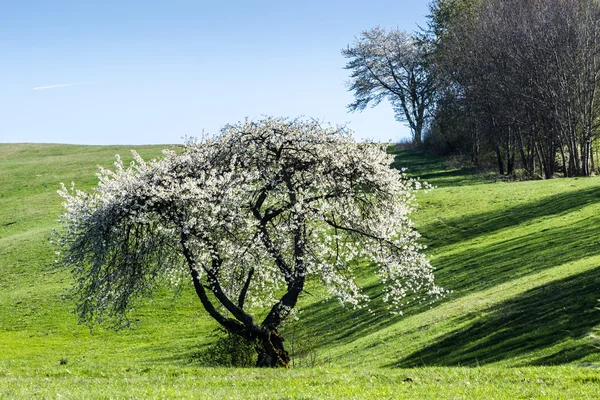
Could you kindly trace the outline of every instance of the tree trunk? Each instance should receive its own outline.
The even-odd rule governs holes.
[[[598,155],[598,149],[596,146],[596,157],[594,157],[593,145],[592,147],[591,145],[590,152],[590,176],[591,174],[591,173],[596,171],[596,164],[595,160],[597,159]]]
[[[552,151],[548,151],[549,155],[545,153],[543,145],[537,145],[537,152],[540,164],[544,174],[544,179],[552,179],[554,171],[554,166],[551,157],[553,157]]]
[[[266,336],[262,338],[257,349],[258,354],[257,367],[290,368],[290,357],[288,353],[284,348],[283,343],[284,339],[283,338],[276,329],[268,332]]]
[[[527,155],[526,152],[524,142],[521,131],[519,130],[516,137],[518,140],[518,144],[519,154],[521,158],[522,165],[524,169],[527,176],[533,176],[534,172],[532,164],[532,159],[531,152],[530,148],[527,148]]]
[[[590,166],[591,150],[591,140],[587,140],[583,143],[581,153],[581,164],[582,162],[581,175],[584,176],[590,176],[591,174]]]
[[[563,146],[561,144],[560,149],[560,151],[562,163],[562,165],[564,177],[568,177],[569,175],[569,169],[567,166],[566,156],[564,150]]]
[[[498,166],[500,175],[504,175],[504,166],[502,158],[502,155],[499,146],[496,144],[494,149],[496,153]]]

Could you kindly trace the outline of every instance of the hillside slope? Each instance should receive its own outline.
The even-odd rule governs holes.
[[[378,285],[366,275],[362,281],[367,292],[375,298],[371,310],[340,310],[337,302],[306,295],[302,299],[300,320],[284,327],[289,346],[310,346],[313,365],[387,367],[500,365],[509,366],[599,363],[600,356],[587,339],[593,327],[600,327],[600,312],[594,309],[600,296],[600,178],[501,183],[462,171],[445,169],[441,160],[406,151],[397,155],[397,164],[437,185],[438,189],[419,195],[420,211],[413,216],[442,286],[454,291],[442,301],[421,304],[409,309],[403,317],[389,315],[377,297]],[[188,284],[178,293],[166,290],[153,299],[141,301],[132,314],[132,328],[116,332],[99,327],[91,331],[77,324],[71,301],[61,298],[70,278],[66,272],[52,270],[53,250],[46,240],[61,210],[61,199],[56,193],[59,183],[75,181],[78,188],[88,189],[94,185],[96,164],[109,166],[118,152],[126,159],[128,146],[17,145],[0,145],[0,344],[0,375],[16,371],[50,371],[62,361],[91,376],[108,367],[126,370],[161,365],[194,366],[198,352],[214,339],[215,323],[206,316]],[[163,146],[135,147],[144,158],[158,156]]]

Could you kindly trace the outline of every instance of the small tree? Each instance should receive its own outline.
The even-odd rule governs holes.
[[[364,110],[368,104],[376,106],[383,100],[388,100],[395,111],[396,119],[407,122],[412,132],[414,143],[420,144],[422,140],[422,135],[430,105],[435,91],[433,78],[426,67],[425,54],[423,48],[414,37],[403,31],[397,30],[388,31],[377,27],[362,33],[352,46],[342,50],[342,54],[349,60],[344,69],[352,71],[348,89],[353,92],[356,100],[347,107],[352,111]]]
[[[431,266],[422,254],[409,216],[414,192],[421,184],[390,168],[391,158],[380,145],[355,143],[343,129],[323,128],[315,121],[269,119],[226,126],[217,137],[187,142],[182,152],[164,151],[164,157],[146,162],[134,152],[135,162],[127,169],[118,158],[115,171],[100,168],[98,185],[92,193],[63,188],[59,193],[66,199],[61,231],[57,233],[61,250],[60,263],[74,272],[79,317],[82,322],[96,323],[105,315],[122,317],[133,297],[148,294],[165,277],[169,282],[185,273],[190,275],[196,293],[205,309],[217,322],[230,332],[258,342],[258,366],[288,366],[290,361],[277,328],[295,307],[309,277],[319,280],[341,303],[359,307],[367,299],[355,282],[352,273],[365,259],[373,262],[385,287],[384,299],[395,309],[410,300],[414,293],[440,294],[442,290],[435,285]],[[263,321],[257,321],[251,311],[268,310]]]

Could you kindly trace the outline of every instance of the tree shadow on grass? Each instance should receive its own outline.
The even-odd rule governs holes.
[[[600,311],[595,309],[600,288],[600,267],[529,290],[519,296],[471,316],[472,322],[468,326],[459,328],[439,338],[437,342],[398,361],[395,366],[403,368],[421,366],[474,366],[523,356],[530,352],[547,349],[568,339],[580,339],[588,335],[591,329],[600,323]],[[552,365],[577,361],[590,353],[591,349],[580,346],[572,346],[549,355],[524,361],[524,365]]]
[[[526,275],[595,255],[600,254],[599,229],[600,217],[591,218],[572,226],[554,228],[517,237],[511,237],[499,242],[476,248],[466,247],[459,252],[447,255],[443,255],[435,259],[433,264],[437,269],[437,276],[441,284],[462,295],[475,291],[483,290]]]
[[[375,332],[399,320],[401,317],[391,314],[382,300],[380,283],[363,287],[363,292],[371,298],[367,308],[354,309],[341,306],[337,299],[328,299],[320,301],[301,307],[301,313],[298,321],[295,325],[295,333],[298,337],[309,335],[317,338],[320,345],[326,345],[348,343],[360,336]],[[285,338],[289,339],[293,328],[291,323],[281,329]]]
[[[448,160],[442,157],[429,155],[417,150],[411,149],[393,150],[389,152],[395,155],[394,162],[390,165],[394,168],[399,169],[406,168],[409,176],[421,179],[439,187],[460,186],[495,182],[485,175],[479,173],[473,168],[459,168],[461,169],[449,168],[446,164]]]
[[[540,200],[493,212],[487,212],[450,219],[440,220],[420,228],[419,230],[423,237],[427,239],[429,247],[438,248],[473,239],[480,236],[493,233],[500,230],[520,225],[537,218],[561,215],[574,212],[595,203],[600,203],[600,187],[592,187],[587,189],[563,193],[545,197]]]

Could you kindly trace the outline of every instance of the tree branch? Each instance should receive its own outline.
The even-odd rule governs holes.
[[[215,320],[225,328],[230,331],[238,334],[243,335],[245,329],[243,324],[236,320],[229,318],[227,318],[218,312],[208,297],[206,292],[200,280],[196,265],[190,250],[186,247],[187,238],[182,234],[181,243],[184,256],[188,264],[192,278],[193,283],[196,293],[205,309]]]
[[[213,250],[212,266],[207,272],[207,277],[210,289],[219,301],[234,317],[248,328],[254,327],[254,322],[252,317],[234,304],[227,296],[222,289],[217,274],[218,269],[219,271],[222,260],[216,252],[216,246],[206,237],[202,237],[202,240],[206,241]],[[195,267],[195,262],[192,253],[185,245],[187,241],[187,237],[182,234],[182,245],[184,249],[184,254],[189,265],[190,261]],[[192,277],[198,272],[193,268]],[[200,285],[203,292],[204,288]]]
[[[251,268],[245,283],[240,293],[238,300],[238,308],[243,309],[244,304],[248,289],[252,279],[254,272],[254,268]]]
[[[368,237],[377,241],[385,243],[391,246],[396,249],[401,249],[396,245],[390,241],[374,235],[357,229],[340,225],[328,219],[324,219],[325,222],[331,226],[337,229],[343,230],[349,232],[355,233],[362,236]]]

